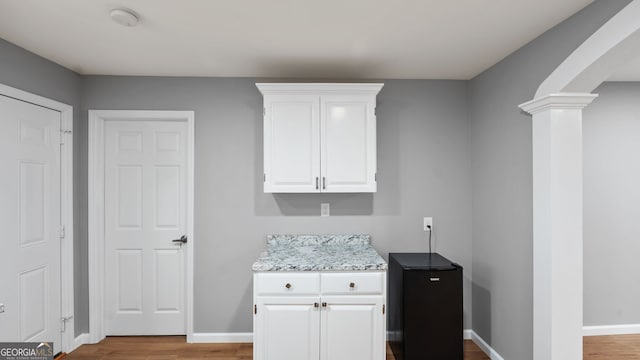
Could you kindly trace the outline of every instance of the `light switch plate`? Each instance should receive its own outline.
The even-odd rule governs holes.
[[[330,204],[328,203],[321,203],[321,216],[330,216]]]

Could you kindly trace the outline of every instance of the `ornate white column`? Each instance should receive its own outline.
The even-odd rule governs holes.
[[[560,93],[542,97],[520,105],[521,109],[533,115],[533,271],[534,275],[533,284],[534,360],[582,360],[583,292],[583,249],[582,134],[582,109],[593,101],[597,95],[585,93]]]

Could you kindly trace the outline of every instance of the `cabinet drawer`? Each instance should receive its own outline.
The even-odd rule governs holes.
[[[255,275],[255,283],[257,295],[278,294],[313,295],[319,294],[320,288],[320,275],[316,273],[315,274],[285,273],[260,273]]]
[[[383,273],[328,273],[321,275],[321,288],[322,294],[379,294],[383,292]]]

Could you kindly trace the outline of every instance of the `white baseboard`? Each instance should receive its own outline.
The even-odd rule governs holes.
[[[253,341],[253,333],[194,333],[188,340],[189,343],[249,343]]]
[[[499,354],[488,344],[477,334],[472,330],[470,330],[470,335],[471,339],[488,357],[492,360],[504,360],[504,358]]]
[[[640,334],[640,324],[624,324],[620,325],[614,325],[592,326],[583,326],[583,336],[592,336],[615,335]]]
[[[73,351],[82,345],[87,344],[90,342],[90,335],[87,333],[83,333],[74,338],[73,346],[74,347],[67,352],[69,353]]]

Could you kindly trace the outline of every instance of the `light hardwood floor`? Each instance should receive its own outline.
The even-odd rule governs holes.
[[[222,360],[252,360],[252,344],[248,343],[234,344],[186,344],[184,336],[165,336],[163,337],[109,337],[97,345],[83,345],[63,359],[66,360],[190,360],[203,359]],[[584,337],[584,360],[640,360],[640,335],[620,335],[614,336]],[[465,360],[487,360],[489,359],[472,341],[465,341]],[[387,348],[387,360],[395,360],[390,350]]]
[[[252,344],[248,343],[224,344],[187,344],[184,336],[165,336],[163,337],[109,337],[98,344],[92,345],[84,345],[66,356],[63,360],[170,360],[193,360],[200,359],[223,360],[252,360]],[[465,341],[465,360],[489,360],[482,351],[471,341]],[[395,360],[391,351],[387,346],[387,360]]]
[[[584,346],[583,347],[584,359],[595,360],[640,360],[640,335],[616,335],[614,336],[601,336],[585,337],[583,341]]]

